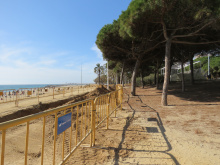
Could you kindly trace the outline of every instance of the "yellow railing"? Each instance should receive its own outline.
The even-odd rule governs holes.
[[[24,117],[9,121],[0,124],[1,142],[1,165],[8,164],[21,164],[19,162],[23,162],[22,164],[51,164],[55,165],[58,161],[60,164],[64,164],[82,143],[88,144],[90,147],[95,145],[95,132],[101,124],[105,122],[107,130],[109,125],[109,118],[113,112],[116,117],[116,110],[121,108],[123,92],[122,87],[117,87],[117,90],[107,94],[96,97],[98,98],[81,101],[70,105],[60,107]],[[17,162],[11,162],[14,161],[10,159],[17,148],[19,148],[19,154],[23,154],[22,160],[16,160]],[[35,152],[39,155],[30,159],[31,153]],[[23,134],[24,144],[20,139]],[[39,125],[43,128],[39,130]],[[21,151],[22,146],[23,146],[23,150]],[[90,136],[90,138],[86,138]],[[27,162],[32,161],[34,162]]]

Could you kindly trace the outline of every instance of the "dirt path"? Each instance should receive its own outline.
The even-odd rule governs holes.
[[[108,131],[104,122],[96,132],[96,144],[93,148],[80,147],[66,163],[68,165],[77,164],[81,164],[85,165],[89,164],[126,165],[144,164],[161,165],[167,164],[172,165],[216,165],[220,163],[220,86],[220,82],[209,82],[207,83],[199,83],[194,86],[190,86],[186,85],[186,92],[181,92],[180,84],[171,84],[168,99],[169,106],[164,107],[160,105],[161,95],[161,90],[156,90],[155,87],[137,88],[137,96],[129,96],[130,87],[124,87],[123,110],[117,111],[117,117],[111,117]],[[6,150],[7,164],[23,164],[24,147],[23,143],[16,144],[19,142],[24,142],[25,138],[25,124],[12,129],[8,130],[7,138],[8,138]],[[37,137],[41,136],[42,120],[35,120],[30,126],[30,152],[28,156],[28,164],[39,164],[41,156],[41,140]],[[52,160],[53,138],[53,130],[54,116],[47,117],[46,132],[45,164],[51,164]],[[56,160],[57,164],[61,159],[61,142],[58,138],[57,156]],[[85,143],[89,144],[89,137]],[[13,153],[13,157],[9,156]]]
[[[172,84],[170,89],[168,98],[170,106],[165,107],[160,105],[161,95],[161,91],[157,90],[153,87],[148,87],[144,89],[137,88],[137,92],[138,96],[132,97],[128,96],[130,88],[125,88],[125,93],[123,103],[123,110],[118,112],[116,118],[111,118],[110,129],[106,130],[104,125],[97,132],[96,146],[92,148],[80,148],[72,157],[67,164],[107,164],[111,165],[130,164],[159,164],[180,165],[178,164],[189,165],[212,165],[220,163],[220,110],[220,90],[218,82],[197,84],[196,86],[187,86],[186,93],[181,93],[180,84]]]
[[[116,159],[114,164],[161,164],[162,161],[164,165],[165,164],[179,164],[178,160],[168,151],[172,151],[172,147],[166,136],[165,131],[166,131],[163,125],[163,123],[158,112],[154,109],[149,106],[142,101],[141,97],[129,97],[127,103],[129,107],[127,111],[133,111],[131,117],[127,121],[122,134],[122,141],[124,141],[126,136],[128,138],[126,131],[134,133],[132,134],[130,133],[129,137],[131,140],[132,147],[130,152],[128,158],[124,158],[120,161]],[[119,150],[123,148],[119,145]],[[119,151],[117,154],[119,158]]]

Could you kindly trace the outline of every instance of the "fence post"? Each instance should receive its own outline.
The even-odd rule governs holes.
[[[54,98],[54,88],[56,87],[53,87],[53,100]]]
[[[90,143],[90,147],[94,146],[95,144],[95,120],[96,106],[96,100],[91,100],[92,109],[91,114],[91,132],[92,130],[91,134]]]
[[[121,86],[120,89],[120,97],[121,109],[122,111],[122,105],[123,93],[123,86]]]
[[[53,150],[53,165],[55,165],[56,151],[56,144],[57,132],[58,122],[57,113],[55,113],[55,121],[54,126],[55,124],[54,129],[54,137]]]
[[[2,130],[2,140],[1,153],[1,165],[4,165],[4,161],[5,151],[5,142],[6,130],[4,130],[6,129]]]
[[[39,102],[39,87],[38,89],[38,104]]]
[[[95,101],[91,100],[91,129],[90,142],[90,147],[92,147],[92,143],[93,139],[92,141],[93,137],[93,131],[92,133],[93,129],[93,110],[94,104],[93,106],[94,102]]]
[[[110,100],[109,102],[110,98],[110,94],[108,94],[107,99],[107,120],[106,129],[108,129],[109,121],[109,106]]]
[[[15,106],[18,107],[18,92],[16,90],[16,95]]]
[[[113,105],[112,106],[113,108],[111,109],[115,109],[115,118],[116,116],[116,94],[115,91],[113,97],[112,101]]]

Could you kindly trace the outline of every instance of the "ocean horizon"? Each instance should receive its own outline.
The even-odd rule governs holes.
[[[41,88],[52,85],[61,85],[59,84],[14,84],[12,85],[0,85],[0,90],[5,90],[12,89],[17,90],[21,88]]]
[[[10,89],[14,90],[12,89],[17,90],[23,88],[31,88],[29,89],[34,88],[41,88],[49,86],[59,86],[74,85],[80,85],[82,84],[77,83],[70,83],[68,84],[14,84],[4,85],[0,85],[0,90],[6,90]],[[87,84],[83,84],[82,85],[86,85]]]

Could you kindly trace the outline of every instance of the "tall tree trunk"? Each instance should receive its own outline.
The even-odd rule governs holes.
[[[132,74],[131,83],[131,95],[134,96],[136,95],[136,78],[137,72],[140,66],[141,61],[139,60],[141,59],[137,59],[134,69]]]
[[[116,70],[116,86],[118,83],[118,74]]]
[[[99,79],[99,86],[100,84],[100,69],[98,73]]]
[[[170,71],[170,58],[171,54],[170,56],[171,50],[171,40],[170,38],[166,41],[165,56],[165,71],[164,80],[163,87],[162,98],[161,102],[163,106],[167,106],[168,105],[167,102],[167,95],[169,83]]]
[[[195,84],[194,83],[194,76],[193,63],[193,55],[191,53],[190,58],[190,63],[191,77],[191,85]]]
[[[144,81],[143,72],[141,68],[141,78],[142,88],[144,88]]]
[[[115,80],[115,76],[113,75],[112,75],[109,83],[112,84],[114,84]]]
[[[127,77],[128,76],[124,75],[124,81],[123,85],[126,84],[127,84]]]
[[[120,79],[120,84],[123,84],[123,80],[124,70],[125,62],[124,60],[122,67]]]
[[[118,72],[118,84],[120,84],[120,74]]]
[[[156,70],[157,71],[156,76],[156,88],[159,89],[159,59],[157,59],[157,63]]]
[[[169,83],[171,83],[171,76],[170,76],[172,73],[172,69],[173,61],[170,60],[170,65],[169,70],[170,68],[169,73],[170,73],[169,76]]]
[[[154,74],[154,85],[156,85],[156,79],[157,73],[157,69],[155,67]]]
[[[184,77],[184,71],[183,64],[184,62],[182,58],[181,63],[181,67],[182,75],[181,73],[182,83],[182,92],[186,91],[185,90]]]

